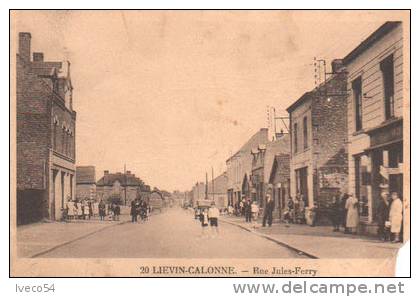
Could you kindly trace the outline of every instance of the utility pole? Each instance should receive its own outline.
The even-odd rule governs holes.
[[[214,174],[213,165],[212,167],[212,195],[213,201],[215,200],[215,196],[214,185]]]
[[[124,205],[126,205],[126,188],[127,184],[126,173],[126,165],[124,162],[124,172],[123,170],[124,178]]]
[[[206,177],[205,192],[205,198],[207,201],[208,197],[208,176],[206,171]]]

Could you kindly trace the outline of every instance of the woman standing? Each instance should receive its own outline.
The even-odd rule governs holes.
[[[359,221],[358,210],[358,200],[351,194],[350,194],[348,199],[347,199],[345,207],[347,211],[346,225],[346,229],[347,227],[349,233],[356,234]]]
[[[202,231],[201,236],[204,237],[208,237],[208,230],[207,232],[209,222],[208,213],[208,212],[207,208],[206,208],[202,210],[200,214],[200,220],[202,228]]]
[[[391,233],[393,237],[392,243],[396,243],[400,241],[400,234],[402,225],[402,221],[403,217],[402,218],[403,207],[402,202],[397,192],[392,192],[391,196],[392,200],[391,206],[390,208],[389,217],[391,228]]]
[[[76,202],[77,211],[77,215],[79,219],[82,219],[83,217],[83,211],[82,204],[78,199]]]

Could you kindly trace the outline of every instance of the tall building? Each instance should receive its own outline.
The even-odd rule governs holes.
[[[319,213],[332,202],[333,196],[339,195],[348,191],[347,122],[347,89],[346,74],[342,65],[342,60],[334,60],[332,64],[332,74],[326,81],[316,88],[304,94],[287,109],[290,119],[291,142],[290,161],[290,190],[292,198],[296,198],[298,194],[302,195],[306,206],[313,207],[316,203],[319,208]]]
[[[208,199],[215,201],[216,206],[219,208],[227,208],[228,204],[227,189],[227,176],[226,172],[225,172],[220,175],[216,177],[208,183]]]
[[[376,233],[376,209],[380,200],[380,185],[387,185],[390,191],[397,191],[403,198],[403,72],[403,30],[401,22],[386,22],[368,37],[345,57],[344,61],[348,74],[348,125],[349,153],[348,157],[349,167],[349,189],[359,200],[360,232]]]
[[[45,218],[53,220],[60,220],[67,200],[74,198],[75,194],[75,157],[76,113],[73,109],[73,88],[70,76],[70,65],[69,61],[61,62],[44,61],[44,54],[36,51],[31,58],[31,34],[26,32],[19,33],[18,50],[16,58],[16,87],[17,177],[17,218],[18,224],[33,222]]]

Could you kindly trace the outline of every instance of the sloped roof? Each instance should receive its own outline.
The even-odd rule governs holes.
[[[268,142],[268,129],[266,128],[262,128],[252,136],[238,151],[227,159],[228,162],[232,157],[233,157],[241,153],[250,153],[252,148],[257,146],[261,144],[264,144]]]
[[[116,172],[118,173],[110,173],[105,175],[97,181],[97,186],[112,186],[117,179],[121,185],[124,186],[138,186],[143,187],[145,186],[144,182],[133,174],[129,173],[125,173],[127,174]]]
[[[95,184],[96,181],[95,168],[94,166],[77,166],[76,169],[76,184]]]

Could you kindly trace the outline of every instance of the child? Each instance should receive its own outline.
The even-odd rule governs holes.
[[[208,217],[208,210],[206,209],[202,210],[202,211],[200,215],[200,219],[202,228],[202,231],[201,236],[203,237],[207,237],[207,230],[209,222]]]

